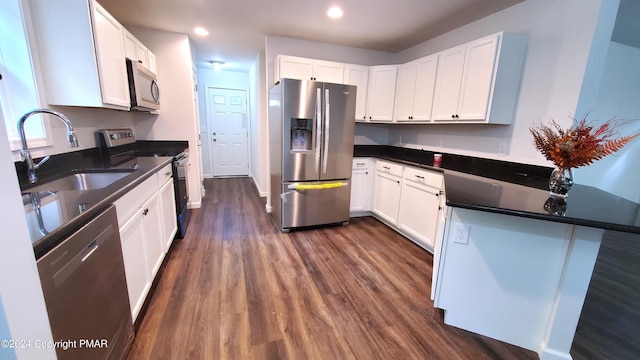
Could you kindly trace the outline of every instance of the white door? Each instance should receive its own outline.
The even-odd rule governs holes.
[[[248,128],[246,92],[241,90],[210,88],[208,92],[208,113],[211,147],[211,154],[210,158],[212,162],[213,176],[245,176],[249,175],[248,156]]]

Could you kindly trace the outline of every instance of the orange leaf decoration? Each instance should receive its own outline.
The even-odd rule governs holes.
[[[547,126],[542,124],[529,128],[534,140],[535,147],[544,155],[546,159],[552,161],[559,169],[568,169],[583,166],[616,152],[640,134],[613,138],[617,133],[617,128],[627,122],[610,119],[596,128],[587,123],[587,114],[580,121],[575,121],[571,128],[564,130],[551,118],[551,125]]]

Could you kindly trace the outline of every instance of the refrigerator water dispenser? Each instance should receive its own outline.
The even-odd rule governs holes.
[[[290,150],[293,152],[306,152],[312,150],[313,128],[313,119],[291,118]]]

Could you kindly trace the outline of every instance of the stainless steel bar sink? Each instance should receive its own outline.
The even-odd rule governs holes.
[[[125,177],[136,169],[123,169],[118,171],[108,171],[104,172],[88,171],[79,171],[51,181],[24,190],[23,193],[28,193],[52,191],[74,191],[92,190],[104,188]]]

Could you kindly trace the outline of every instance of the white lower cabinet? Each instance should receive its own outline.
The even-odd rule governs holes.
[[[120,234],[127,286],[132,316],[132,319],[135,320],[144,302],[144,300],[151,286],[145,250],[145,244],[144,227],[141,216],[134,216],[120,227]]]
[[[351,188],[350,211],[354,217],[359,215],[356,213],[370,212],[372,204],[371,204],[373,185],[373,173],[370,159],[366,158],[354,158],[353,163],[351,183]]]
[[[141,211],[143,224],[144,224],[145,250],[147,258],[147,265],[150,276],[150,280],[153,280],[159,269],[165,254],[164,248],[165,246],[164,240],[162,234],[163,227],[161,210],[158,193],[155,193],[142,207]]]
[[[393,225],[397,225],[397,221],[400,201],[402,173],[403,167],[400,165],[383,161],[377,161],[376,165],[375,186],[372,212],[380,217],[384,220]]]
[[[164,251],[167,252],[177,232],[176,209],[174,194],[174,185],[172,179],[170,179],[160,188],[160,201],[162,209],[162,222],[163,226],[162,235],[162,239],[164,239]]]
[[[132,316],[134,322],[143,305],[154,280],[177,229],[175,207],[175,201],[173,195],[173,183],[171,178],[165,178],[165,173],[172,170],[170,164],[114,202],[118,218],[127,285]]]
[[[442,181],[442,176],[429,171],[410,168],[405,168],[404,173],[400,201],[400,206],[398,220],[398,227],[409,234],[416,240],[433,249],[439,221],[440,197],[440,192]]]
[[[436,238],[441,232],[443,221],[441,209],[444,205],[443,180],[443,173],[399,164],[382,160],[377,160],[375,166],[375,177],[373,193],[373,202],[371,213],[391,227],[429,251],[433,251]]]

